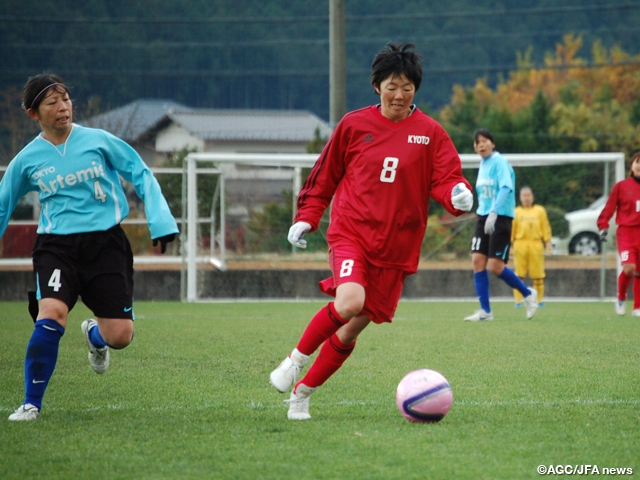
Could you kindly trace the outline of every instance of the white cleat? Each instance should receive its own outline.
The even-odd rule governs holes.
[[[35,406],[31,404],[25,404],[21,406],[7,418],[10,421],[28,421],[37,419],[39,415],[39,409]]]
[[[89,351],[88,356],[90,365],[97,374],[102,374],[106,372],[109,366],[109,361],[110,357],[109,352],[109,348],[106,346],[102,348],[96,348],[91,342],[89,338],[89,331],[93,328],[97,328],[97,322],[93,319],[87,319],[81,324],[81,328],[86,340]]]
[[[301,353],[295,348],[292,353],[282,361],[280,365],[270,374],[270,382],[272,386],[282,393],[288,391],[297,381],[302,368],[309,362],[309,356]]]
[[[622,300],[618,300],[615,304],[615,311],[617,315],[624,316],[626,313],[626,302]]]
[[[311,418],[309,411],[309,405],[310,395],[317,389],[305,386],[304,384],[299,384],[292,392],[290,398],[284,402],[289,403],[288,418],[290,420],[307,420]]]
[[[470,321],[474,322],[481,321],[489,321],[493,320],[493,314],[490,312],[488,313],[481,309],[464,318],[464,321]]]
[[[632,316],[635,317],[640,317],[640,308],[636,309],[635,308],[632,312]]]
[[[530,289],[531,294],[524,298],[524,304],[526,309],[527,319],[532,319],[534,316],[539,306],[537,300],[538,295],[536,290]]]

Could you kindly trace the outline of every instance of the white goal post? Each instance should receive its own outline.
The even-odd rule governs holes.
[[[226,262],[225,229],[226,214],[225,197],[225,183],[223,169],[216,168],[223,164],[248,165],[258,167],[276,167],[290,171],[295,212],[296,197],[302,186],[302,168],[312,168],[320,154],[262,154],[240,153],[189,153],[183,163],[183,204],[187,204],[183,211],[181,241],[182,246],[181,297],[183,301],[193,302],[198,300],[197,275],[197,264],[208,263],[223,271],[227,268]],[[513,167],[551,166],[584,163],[604,163],[604,193],[608,194],[609,182],[609,163],[614,165],[614,182],[622,181],[625,176],[625,157],[623,152],[605,153],[505,154]],[[214,200],[220,204],[218,209],[212,207],[210,219],[201,219],[198,214],[197,179],[199,173],[211,173],[219,175]],[[210,253],[204,256],[198,254],[198,224],[211,222]],[[463,169],[479,168],[480,158],[475,154],[460,154]],[[601,289],[604,293],[604,256],[603,255]]]

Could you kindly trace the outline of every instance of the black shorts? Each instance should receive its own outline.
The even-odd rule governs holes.
[[[513,218],[499,215],[496,220],[495,231],[490,235],[485,234],[484,229],[486,220],[488,216],[478,216],[475,233],[472,240],[471,249],[472,253],[479,253],[491,258],[500,258],[505,264],[508,263],[512,224]]]
[[[121,227],[118,225],[106,231],[66,235],[38,234],[32,254],[36,285],[36,299],[55,298],[65,302],[71,312],[80,295],[83,302],[97,317],[133,319],[133,256],[129,241]]]

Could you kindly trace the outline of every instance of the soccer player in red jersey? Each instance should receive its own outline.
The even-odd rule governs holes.
[[[629,178],[615,184],[610,194],[606,204],[597,221],[601,240],[606,242],[610,219],[616,213],[617,230],[616,234],[617,248],[623,269],[618,278],[618,299],[615,305],[615,310],[618,315],[626,315],[626,300],[628,287],[635,278],[633,289],[634,305],[632,315],[640,318],[640,276],[640,272],[635,268],[640,257],[640,151],[632,155]]]
[[[317,228],[324,211],[332,201],[330,224],[327,235],[333,277],[320,282],[320,289],[336,299],[316,313],[306,328],[296,347],[270,375],[271,384],[282,393],[294,387],[289,400],[288,419],[309,420],[309,396],[338,370],[354,349],[357,337],[369,323],[391,322],[401,295],[405,278],[417,271],[421,246],[427,224],[429,199],[433,198],[452,214],[458,216],[471,209],[473,201],[470,185],[462,175],[460,158],[449,136],[438,123],[418,109],[412,102],[422,80],[422,62],[411,43],[387,45],[373,60],[371,82],[381,103],[347,113],[339,123],[317,161],[298,197],[298,210],[287,239],[294,245],[305,249],[304,234]],[[310,357],[322,344],[319,355],[304,377],[298,382],[298,376]]]

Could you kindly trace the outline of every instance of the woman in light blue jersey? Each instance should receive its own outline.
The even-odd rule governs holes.
[[[515,215],[515,175],[513,169],[505,157],[495,150],[495,143],[492,135],[487,129],[478,129],[474,135],[474,149],[482,158],[476,184],[478,201],[476,230],[471,245],[475,287],[481,308],[464,319],[468,321],[486,321],[493,320],[490,304],[490,284],[488,270],[512,288],[522,293],[528,319],[533,318],[538,307],[536,291],[527,287],[506,265],[509,256],[512,222]]]
[[[72,101],[69,96],[69,90],[60,77],[48,73],[29,78],[23,90],[23,105],[28,115],[40,125],[42,132],[11,161],[0,184],[0,236],[4,234],[11,215],[21,197],[31,191],[37,191],[42,208],[32,255],[35,277],[35,292],[30,292],[29,310],[35,322],[35,327],[27,347],[25,362],[25,400],[8,420],[34,420],[39,416],[45,391],[56,366],[60,339],[65,332],[68,314],[80,297],[96,318],[83,321],[81,326],[88,348],[89,363],[96,373],[103,374],[109,366],[109,348],[120,349],[128,346],[133,337],[133,256],[129,242],[119,223],[129,214],[127,198],[121,184],[120,177],[132,183],[138,196],[144,201],[147,220],[154,246],[159,243],[164,254],[167,243],[173,241],[178,229],[157,181],[135,150],[123,141],[103,130],[82,127],[73,123]]]

